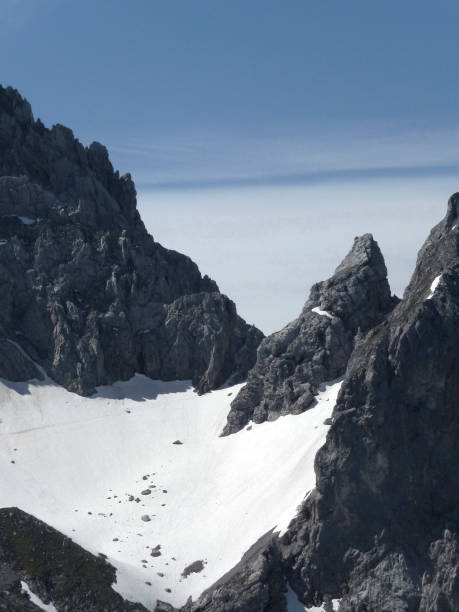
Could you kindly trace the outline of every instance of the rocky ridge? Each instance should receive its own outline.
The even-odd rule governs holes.
[[[22,579],[45,604],[51,601],[57,610],[77,612],[147,612],[142,605],[124,601],[120,595],[113,590],[111,586],[116,579],[116,570],[101,557],[95,557],[77,545],[64,535],[28,514],[16,508],[2,508],[0,512],[0,609],[10,612],[17,611],[39,610],[21,590],[20,582]]]
[[[332,599],[339,599],[339,612],[452,612],[459,609],[459,478],[457,468],[459,464],[459,300],[459,193],[449,199],[447,215],[431,232],[420,252],[414,274],[401,302],[381,323],[358,337],[348,364],[326,442],[316,457],[317,487],[307,498],[283,537],[273,536],[263,549],[236,569],[224,584],[218,584],[196,602],[190,602],[184,611],[216,612],[223,609],[220,601],[233,601],[233,611],[251,610],[263,612],[271,609],[263,597],[263,583],[272,572],[283,575],[277,582],[278,611],[286,610],[286,602],[279,599],[279,589],[286,591],[288,583],[306,605],[323,605],[325,610],[332,610]]]
[[[249,373],[247,382],[232,403],[224,435],[236,432],[252,420],[256,423],[277,419],[280,415],[301,413],[311,405],[321,383],[333,380],[343,375],[354,345],[354,338],[358,332],[363,333],[380,322],[394,305],[387,279],[387,272],[383,257],[371,234],[366,234],[355,239],[352,249],[328,280],[315,284],[300,316],[281,330],[264,339],[260,345],[255,366]]]
[[[96,142],[84,148],[68,128],[57,124],[49,131],[39,119],[35,121],[29,104],[13,88],[0,88],[0,376],[17,381],[42,375],[23,355],[24,351],[58,383],[75,392],[88,395],[99,385],[131,377],[136,371],[161,380],[190,379],[200,393],[227,383],[242,381],[255,361],[257,348],[262,336],[260,330],[248,325],[237,315],[234,303],[220,293],[215,282],[200,273],[197,267],[188,257],[162,247],[147,233],[136,208],[136,191],[129,174],[121,176],[113,170],[106,148]]]

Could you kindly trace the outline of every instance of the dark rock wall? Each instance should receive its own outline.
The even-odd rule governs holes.
[[[78,393],[91,394],[96,386],[131,377],[136,371],[162,380],[191,379],[198,390],[204,392],[226,383],[242,381],[255,360],[261,332],[238,317],[233,302],[219,293],[215,282],[200,274],[198,268],[188,257],[162,247],[147,232],[136,209],[136,191],[129,175],[120,176],[113,169],[106,149],[98,143],[83,148],[68,128],[58,125],[48,131],[39,120],[34,121],[29,104],[14,90],[0,88],[0,338],[14,340],[59,383]],[[30,378],[30,372],[16,362],[16,354],[8,343],[3,341],[0,348],[0,375],[15,380]]]
[[[334,420],[325,445],[316,456],[317,488],[283,540],[285,558],[291,583],[305,601],[320,601],[325,595],[344,596],[340,610],[423,610],[459,610],[459,572],[457,551],[459,527],[459,235],[457,227],[457,196],[452,196],[446,217],[432,232],[420,252],[415,272],[403,300],[386,321],[358,343],[352,355],[334,413]],[[430,300],[432,281],[441,273],[441,278]]]
[[[32,591],[46,603],[52,601],[57,610],[66,612],[147,612],[142,605],[124,601],[121,596],[110,587],[116,581],[116,570],[101,557],[93,556],[62,534],[30,515],[16,508],[2,508],[0,512],[0,611],[4,601],[6,610],[39,610],[20,593],[19,579],[24,580]]]
[[[340,599],[340,612],[455,612],[459,609],[459,234],[458,222],[459,193],[449,200],[447,216],[432,231],[419,254],[415,271],[402,301],[378,324],[356,338],[325,445],[319,451],[316,457],[317,487],[309,496],[283,536],[273,536],[266,549],[235,569],[222,584],[218,584],[189,607],[194,611],[219,612],[221,593],[231,594],[234,612],[244,610],[248,583],[251,593],[261,593],[265,577],[257,576],[255,569],[268,562],[267,573],[280,571],[302,601],[309,605],[324,605],[326,610],[332,610],[332,599]],[[266,610],[261,596],[253,605],[253,612]],[[433,292],[431,283],[440,276]]]

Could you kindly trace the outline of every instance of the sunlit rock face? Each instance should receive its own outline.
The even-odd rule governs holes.
[[[224,433],[229,434],[239,430],[251,420],[257,423],[275,419],[284,414],[299,414],[311,406],[320,385],[343,375],[358,332],[364,332],[381,321],[392,308],[395,301],[391,298],[384,260],[377,243],[369,233],[355,239],[353,247],[330,279],[314,285],[300,316],[281,330],[264,339],[259,348],[256,364],[249,374],[247,384],[233,401]]]
[[[1,344],[0,376],[20,380],[30,377],[29,366],[22,363],[15,343],[43,367],[52,378],[72,391],[88,395],[98,385],[129,378],[137,371],[162,380],[191,379],[199,392],[243,380],[254,361],[262,333],[238,317],[234,303],[219,293],[216,283],[200,273],[197,267],[188,257],[162,247],[147,232],[137,212],[135,187],[129,175],[121,176],[113,170],[106,148],[97,142],[84,148],[68,128],[58,125],[49,130],[33,118],[30,106],[13,88],[0,88],[0,336],[11,342]]]

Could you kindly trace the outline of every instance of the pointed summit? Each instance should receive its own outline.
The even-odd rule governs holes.
[[[251,420],[258,422],[275,419],[281,415],[301,413],[311,405],[320,385],[343,375],[354,344],[354,338],[359,330],[364,332],[381,321],[393,306],[384,260],[377,243],[369,233],[356,238],[351,250],[328,280],[315,284],[300,316],[281,330],[264,339],[259,348],[256,364],[249,374],[247,384],[233,401],[223,435],[231,434],[241,429]]]
[[[450,200],[445,218],[433,228],[419,253],[416,269],[402,300],[387,318],[386,322],[359,339],[349,361],[325,445],[319,450],[315,461],[317,484],[298,517],[291,524],[284,543],[289,579],[302,600],[307,602],[342,596],[340,610],[411,610],[434,611],[459,609],[459,588],[457,580],[459,541],[459,370],[459,237],[457,218],[459,197],[456,193]]]

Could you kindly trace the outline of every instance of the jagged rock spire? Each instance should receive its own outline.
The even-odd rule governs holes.
[[[302,412],[310,406],[320,384],[343,375],[358,330],[364,332],[381,321],[393,306],[384,259],[376,242],[369,233],[356,238],[352,248],[329,280],[315,284],[300,316],[280,331],[266,338],[260,345],[256,364],[249,374],[247,384],[233,401],[224,434],[234,433],[243,427],[252,419],[257,422],[274,419],[283,414]]]

